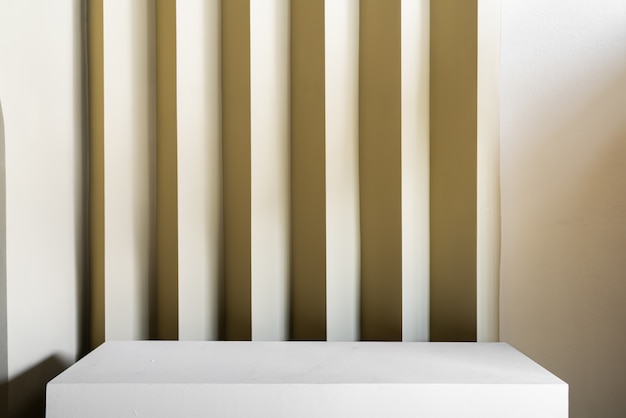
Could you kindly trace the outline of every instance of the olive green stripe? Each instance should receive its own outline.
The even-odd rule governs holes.
[[[477,184],[477,0],[438,0],[431,3],[431,47],[430,64],[431,84],[430,115],[431,141],[430,145],[431,235],[430,333],[432,341],[476,341],[476,290]]]
[[[250,340],[252,331],[251,324],[251,130],[250,107],[250,5],[249,0],[222,0],[221,6],[222,20],[222,132],[224,235],[224,337],[228,340]]]
[[[157,99],[156,107],[157,121],[157,178],[156,215],[157,221],[156,238],[157,310],[156,335],[157,339],[172,340],[178,339],[178,239],[177,172],[177,127],[176,104],[176,0],[156,0],[156,55]]]
[[[105,224],[104,201],[104,55],[103,32],[103,0],[89,0],[87,14],[88,23],[88,68],[89,136],[90,140],[89,151],[89,207],[90,265],[91,277],[90,288],[91,292],[90,333],[90,343],[92,349],[105,342],[105,265],[104,261],[105,249],[105,242],[104,229]]]
[[[291,289],[290,338],[298,340],[326,340],[326,272],[325,197],[325,65],[324,0],[291,0],[290,17],[291,44],[290,49],[291,87]]]
[[[402,337],[402,257],[401,222],[401,0],[360,0],[359,78],[359,155],[361,238],[361,339],[400,341]]]

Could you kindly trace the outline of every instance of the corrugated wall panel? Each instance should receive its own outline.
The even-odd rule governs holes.
[[[219,0],[184,0],[177,2],[177,49],[178,181],[178,225],[179,339],[184,340],[215,340],[219,338],[223,277],[222,155],[221,132],[221,64],[220,53],[221,9]]]
[[[327,340],[332,341],[358,341],[360,331],[360,235],[358,155],[358,112],[359,0],[325,0],[325,89],[326,124],[325,169],[326,205],[326,268]]]
[[[251,140],[250,49],[250,0],[221,0],[221,51],[222,137],[224,244],[224,337],[228,340],[250,340],[252,335],[251,315]]]
[[[290,0],[290,84],[291,112],[290,117],[291,133],[290,152],[291,232],[291,265],[290,338],[298,340],[326,340],[326,285],[325,142],[325,59],[324,0]]]
[[[176,19],[176,0],[157,0],[155,4],[156,24],[156,116],[157,147],[156,152],[156,323],[155,337],[159,339],[176,340],[178,336],[178,208],[177,131]]]
[[[290,113],[289,42],[289,0],[250,0],[251,123],[251,240],[252,336],[252,340],[284,340],[288,338],[289,315],[290,231],[290,153],[289,142],[290,130],[289,117]]]
[[[88,5],[88,53],[89,125],[89,233],[90,272],[91,276],[90,287],[90,344],[93,349],[105,341],[105,232],[104,225],[105,221],[104,156],[104,75],[103,24],[103,0],[89,0]]]
[[[497,232],[492,208],[497,150],[494,105],[497,25],[486,26],[479,35],[477,2],[402,0],[383,2],[372,0],[239,0],[128,2],[89,2],[90,205],[92,345],[105,339],[134,338],[264,340],[302,339],[355,340],[468,340],[497,338]],[[485,16],[496,17],[495,3],[484,0]],[[485,71],[477,82],[477,65]]]
[[[476,341],[476,242],[477,202],[476,198],[477,158],[477,1],[439,0],[431,3],[430,96],[430,261],[430,335],[432,341]]]
[[[376,0],[360,0],[359,57],[359,170],[360,192],[361,258],[361,338],[365,340],[402,340],[402,269],[401,182],[401,0],[391,0],[383,2]]]
[[[402,35],[402,141],[401,146],[402,184],[402,341],[429,341],[429,238],[430,234],[429,215],[429,55],[430,0],[402,0],[402,20],[401,25]]]
[[[128,340],[150,338],[150,301],[154,292],[155,210],[155,184],[154,180],[156,136],[154,18],[154,4],[146,0],[129,2],[122,0],[106,0],[104,4],[103,14],[104,58],[104,160],[105,304],[105,336],[107,340],[123,339]]]
[[[478,0],[478,28],[477,131],[477,307],[477,340],[482,342],[499,341],[499,302],[500,252],[500,103],[499,96],[501,0]]]

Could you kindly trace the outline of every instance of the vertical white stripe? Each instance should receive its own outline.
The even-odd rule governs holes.
[[[479,342],[499,341],[499,287],[500,253],[500,128],[499,78],[500,56],[501,0],[478,0],[478,51],[477,120],[478,124],[477,133],[477,243],[477,338]]]
[[[289,0],[250,0],[251,70],[251,195],[252,319],[252,340],[284,340],[288,337],[289,249],[290,200],[289,195],[289,9]]]
[[[325,60],[326,82],[325,92],[326,110],[326,201],[327,271],[327,340],[332,341],[355,341],[359,339],[360,249],[359,216],[358,137],[358,61],[359,39],[359,0],[327,0],[325,4]]]
[[[220,102],[220,0],[185,0],[177,2],[177,83],[178,131],[178,201],[179,261],[179,340],[213,340],[218,339],[219,281],[222,274],[221,191],[221,127]]]
[[[153,252],[151,238],[154,185],[150,175],[154,162],[155,111],[153,99],[155,78],[153,26],[153,6],[150,1],[106,0],[104,4],[104,87],[105,177],[105,332],[107,340],[148,338],[149,313],[148,308],[150,266]]]
[[[429,205],[429,80],[430,2],[426,0],[402,0],[402,52],[402,219],[402,329],[403,341],[429,341],[429,336]]]

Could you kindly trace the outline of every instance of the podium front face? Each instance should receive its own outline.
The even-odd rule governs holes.
[[[136,341],[132,342],[107,342],[82,359],[48,384],[46,416],[50,418],[107,417],[276,417],[396,417],[563,418],[568,417],[568,385],[505,343],[283,342],[188,342]]]

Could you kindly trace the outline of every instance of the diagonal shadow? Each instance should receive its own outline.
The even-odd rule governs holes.
[[[40,362],[21,374],[8,381],[4,381],[0,383],[0,393],[2,393],[0,408],[0,416],[10,418],[45,418],[45,392],[47,382],[55,377],[67,368],[68,364],[64,363],[59,357],[53,355]]]

